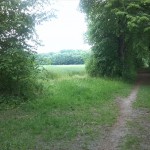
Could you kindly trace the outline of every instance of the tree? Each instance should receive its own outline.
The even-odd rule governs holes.
[[[40,64],[38,65],[47,65],[51,64],[48,62],[50,61],[52,65],[63,65],[78,64],[84,64],[87,58],[90,54],[91,53],[81,50],[62,50],[59,52],[53,52],[45,54],[38,54],[37,57],[36,61]]]
[[[115,76],[130,77],[133,73],[137,71],[137,68],[143,66],[143,60],[149,61],[149,57],[150,33],[150,1],[148,0],[135,0],[131,1],[127,0],[81,0],[80,4],[82,11],[86,13],[87,17],[88,25],[88,31],[87,33],[89,42],[92,46],[92,50],[93,54],[89,64],[88,70],[91,75],[100,75]],[[138,61],[142,62],[137,65]]]
[[[20,96],[25,95],[26,92],[30,90],[31,84],[30,79],[32,78],[33,74],[36,70],[37,66],[35,65],[34,50],[36,49],[36,45],[38,44],[37,38],[35,30],[35,25],[38,24],[52,16],[53,14],[52,12],[48,12],[44,11],[43,6],[49,4],[47,0],[42,1],[40,0],[5,0],[1,0],[0,3],[0,18],[1,22],[0,29],[0,92],[4,94],[8,94]]]

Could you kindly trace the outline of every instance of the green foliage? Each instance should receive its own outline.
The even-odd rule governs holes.
[[[90,53],[85,51],[79,50],[62,50],[59,52],[53,52],[46,54],[39,54],[38,53],[37,58],[36,60],[39,65],[49,65],[51,61],[52,66],[53,65],[65,65],[80,64],[84,64],[84,63],[86,60],[89,54]]]
[[[132,78],[136,72],[138,67],[143,67],[143,60],[149,61],[150,55],[149,46],[150,48],[150,36],[149,29],[150,15],[148,10],[150,9],[150,2],[145,0],[129,1],[121,0],[123,1],[113,0],[108,1],[86,0],[81,0],[80,5],[83,12],[86,13],[88,25],[88,30],[87,34],[88,40],[92,47],[92,51],[93,53],[90,66],[88,67],[91,74],[97,76],[97,75],[110,76],[120,76],[126,78]],[[137,66],[138,61],[142,62]]]
[[[85,51],[79,50],[62,50],[59,52],[53,52],[45,54],[39,54],[38,53],[37,58],[36,60],[39,65],[49,65],[51,63],[53,65],[67,65],[80,64],[84,64],[84,63],[86,60],[89,54],[90,53]]]
[[[99,76],[100,75],[99,71],[101,70],[96,67],[98,67],[97,62],[97,60],[93,57],[95,56],[91,56],[88,60],[86,64],[86,69],[87,73],[91,76]]]
[[[0,91],[1,95],[9,95],[21,97],[25,99],[34,93],[34,89],[35,89],[37,85],[34,79],[37,71],[37,65],[35,64],[34,51],[38,43],[35,31],[35,25],[43,21],[51,15],[50,13],[43,11],[43,6],[49,4],[47,0],[42,1],[38,0],[30,0],[32,1],[24,0],[10,0],[12,1],[5,0],[0,1],[0,17],[1,21],[0,30]],[[28,43],[32,43],[32,47],[30,44]]]
[[[7,51],[1,56],[0,63],[0,72],[1,70],[0,77],[0,91],[4,93],[2,94],[12,94],[18,96],[24,94],[21,92],[25,91],[24,92],[26,91],[22,89],[25,88],[27,85],[29,79],[30,81],[30,76],[34,74],[35,68],[36,70],[34,63],[34,56],[29,53],[22,50],[13,50],[9,49],[9,51]]]

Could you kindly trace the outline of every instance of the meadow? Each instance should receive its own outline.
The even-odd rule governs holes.
[[[73,77],[82,77],[86,76],[86,74],[85,65],[42,65],[41,68],[43,69],[41,74],[39,75],[43,76],[42,75],[48,79],[57,79]]]
[[[128,95],[132,87],[132,85],[119,80],[104,78],[92,78],[87,76],[84,65],[72,65],[70,66],[43,66],[40,68],[44,68],[38,76],[39,80],[44,86],[44,90],[39,97],[23,103],[17,106],[13,107],[5,107],[5,104],[0,111],[0,146],[2,150],[24,150],[31,149],[36,150],[50,150],[83,149],[87,149],[90,143],[94,142],[98,138],[102,138],[104,130],[110,127],[115,123],[119,113],[118,107],[115,100],[119,96],[124,97]]]

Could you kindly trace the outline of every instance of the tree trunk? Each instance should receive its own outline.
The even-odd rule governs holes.
[[[124,69],[125,57],[125,36],[123,32],[118,38],[118,54],[120,66],[121,75],[123,70]]]

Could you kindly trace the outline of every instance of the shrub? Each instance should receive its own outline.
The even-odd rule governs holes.
[[[36,90],[39,90],[38,84],[36,80],[36,76],[38,72],[37,67],[37,66],[34,62],[34,54],[31,52],[27,52],[23,50],[17,49],[9,50],[11,51],[7,50],[5,53],[1,54],[0,65],[0,89],[1,95],[6,95],[18,97],[22,97],[23,99],[27,99],[31,97],[34,95]]]

